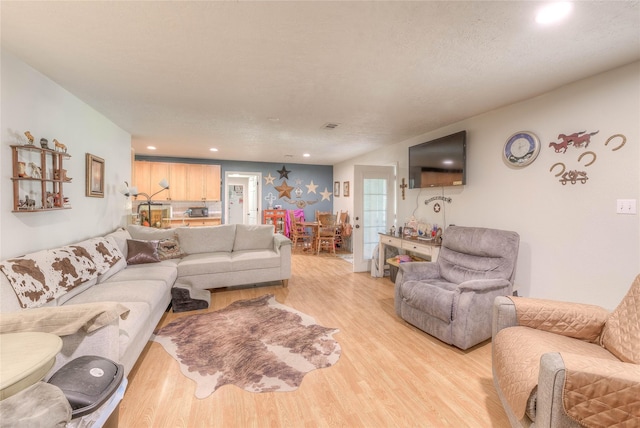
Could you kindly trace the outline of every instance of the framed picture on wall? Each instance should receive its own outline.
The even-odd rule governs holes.
[[[349,182],[350,181],[345,181],[343,185],[343,195],[346,197],[348,197],[350,193]]]
[[[88,153],[86,155],[86,197],[95,197],[104,198],[104,183],[105,161],[101,158]]]
[[[339,197],[340,195],[340,183],[339,181],[335,181],[334,184],[334,189],[333,194],[334,192],[334,197]]]

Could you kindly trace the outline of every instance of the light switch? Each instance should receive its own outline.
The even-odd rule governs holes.
[[[637,214],[636,199],[617,199],[617,207],[616,212],[619,214]]]

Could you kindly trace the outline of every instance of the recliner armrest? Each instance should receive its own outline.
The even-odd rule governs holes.
[[[409,263],[402,263],[399,267],[399,276],[396,281],[401,277],[403,281],[432,279],[440,277],[438,264],[434,262],[411,262]]]
[[[535,421],[537,426],[581,426],[586,423],[595,426],[640,426],[640,414],[638,410],[640,383],[640,365],[574,354],[552,352],[541,355],[540,363]]]
[[[496,334],[501,330],[508,327],[517,326],[518,324],[516,313],[515,305],[509,297],[505,296],[497,296],[494,300],[493,309],[492,332],[492,337],[495,338]]]
[[[591,342],[595,342],[598,338],[610,313],[605,309],[599,306],[587,304],[573,303],[541,299],[518,297],[509,297],[514,304],[517,318],[517,325],[524,326]]]
[[[463,282],[458,285],[458,290],[465,292],[471,291],[472,292],[477,292],[490,291],[504,289],[509,289],[510,285],[511,285],[509,281],[504,279],[479,279],[475,280],[471,280]]]

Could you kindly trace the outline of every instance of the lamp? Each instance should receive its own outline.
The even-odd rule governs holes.
[[[137,209],[139,215],[140,211],[140,207],[143,205],[147,205],[148,217],[149,223],[150,225],[151,213],[152,198],[163,191],[169,189],[169,184],[167,180],[163,178],[158,184],[163,188],[149,196],[147,193],[142,192],[138,192],[137,187],[133,186],[129,186],[128,182],[125,181],[125,187],[121,189],[121,193],[127,197],[132,196],[136,198],[142,195],[147,199],[146,202],[140,203]]]

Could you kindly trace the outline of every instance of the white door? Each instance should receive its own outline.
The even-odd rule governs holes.
[[[259,196],[260,192],[259,188],[263,175],[259,172],[243,172],[227,171],[225,174],[225,207],[226,211],[225,220],[225,224],[242,224],[255,225],[260,223],[261,202]]]
[[[387,231],[394,224],[395,214],[395,166],[354,166],[354,214],[351,219],[354,226],[352,235],[354,260],[354,272],[361,272],[370,271],[373,252],[379,241],[379,232]]]

